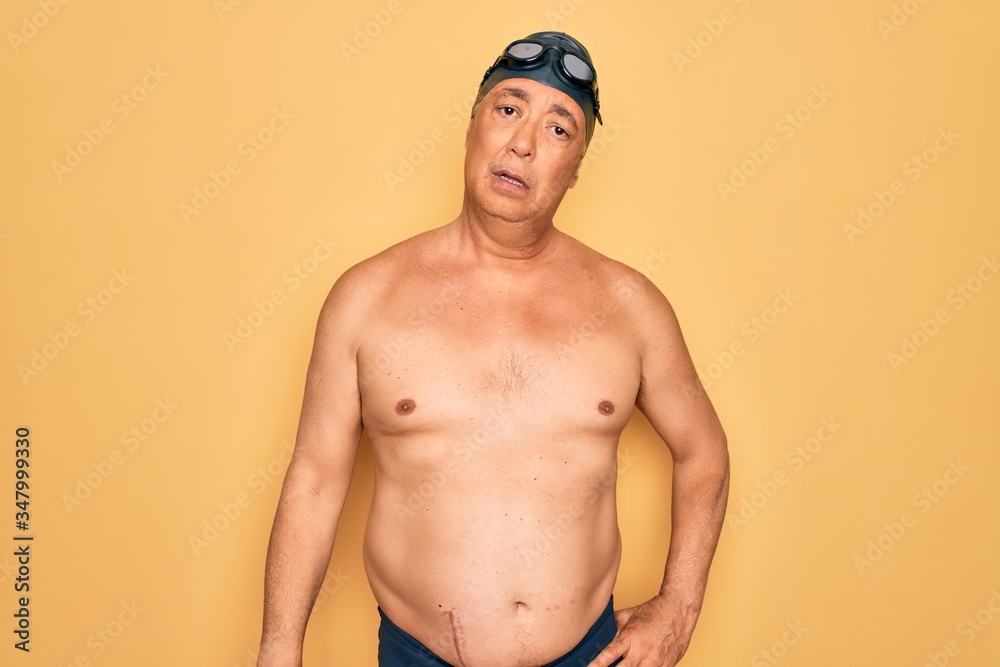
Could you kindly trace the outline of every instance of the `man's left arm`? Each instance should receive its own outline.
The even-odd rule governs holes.
[[[619,667],[673,667],[686,652],[702,606],[709,571],[725,517],[729,480],[729,459],[725,433],[693,365],[673,309],[660,291],[651,282],[643,280],[634,298],[632,311],[641,355],[641,382],[636,404],[669,448],[673,461],[671,536],[663,583],[657,596],[645,603],[615,612],[618,632],[613,642],[590,663],[590,667],[607,667],[624,655]]]

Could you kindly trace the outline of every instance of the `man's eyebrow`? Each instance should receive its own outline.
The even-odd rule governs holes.
[[[554,103],[550,108],[551,111],[568,120],[568,122],[572,125],[574,130],[578,130],[578,124],[573,114],[567,109],[561,105]]]
[[[532,96],[526,90],[513,86],[501,88],[498,92],[498,98],[507,95],[520,99],[526,102],[530,102]],[[564,118],[573,126],[573,130],[578,130],[579,127],[575,117],[567,108],[557,103],[553,103],[548,110],[555,113]]]
[[[530,94],[526,90],[512,86],[500,88],[499,95],[508,95],[522,100],[526,102],[530,102],[531,98]]]

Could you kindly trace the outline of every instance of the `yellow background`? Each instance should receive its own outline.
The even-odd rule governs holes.
[[[298,410],[315,319],[323,297],[343,270],[395,242],[453,219],[460,205],[465,110],[485,69],[508,41],[545,28],[567,31],[587,44],[599,70],[604,119],[580,182],[559,211],[557,225],[596,249],[646,272],[674,302],[691,350],[730,437],[733,471],[730,507],[701,620],[684,665],[925,665],[931,658],[963,667],[1000,665],[1000,621],[987,606],[1000,585],[998,517],[1000,284],[990,263],[1000,251],[997,124],[1000,6],[990,0],[955,2],[712,0],[682,3],[592,0],[491,3],[415,0],[326,3],[204,0],[165,3],[11,0],[0,11],[4,141],[0,183],[0,310],[3,314],[0,494],[0,663],[7,665],[250,665],[258,643],[265,546]],[[377,616],[361,563],[360,544],[372,483],[371,459],[364,443],[321,602],[308,626],[306,665],[374,665]],[[620,443],[634,461],[619,476],[625,556],[616,592],[618,607],[639,603],[657,590],[669,532],[669,456],[638,413]],[[32,429],[32,652],[13,649],[14,430],[20,424]],[[847,228],[880,197],[891,204],[860,234]],[[196,216],[182,213],[213,180],[226,183]],[[88,476],[101,484],[79,503],[66,503]],[[735,169],[751,174],[724,196],[719,189]],[[146,438],[130,450],[121,436],[135,426]],[[261,325],[233,343],[241,317]],[[91,151],[67,172],[68,150]],[[913,171],[912,157],[927,152],[928,170]],[[808,462],[794,449],[812,446]],[[937,502],[919,500],[926,486]]]

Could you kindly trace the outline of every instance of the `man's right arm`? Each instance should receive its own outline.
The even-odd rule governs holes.
[[[362,426],[357,364],[357,344],[359,325],[357,295],[345,286],[350,279],[346,273],[332,289],[320,313],[312,355],[307,374],[303,403],[294,451],[283,484],[271,533],[266,562],[263,625],[258,667],[301,666],[303,643],[307,622],[330,560],[338,523],[347,494],[358,449]]]

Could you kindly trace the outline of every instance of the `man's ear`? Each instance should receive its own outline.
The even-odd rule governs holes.
[[[578,181],[579,177],[579,172],[584,160],[586,148],[584,152],[581,156],[574,170],[568,186],[570,190],[575,186]]]
[[[574,172],[569,184],[568,189],[572,189],[578,181],[579,175],[579,167]]]

